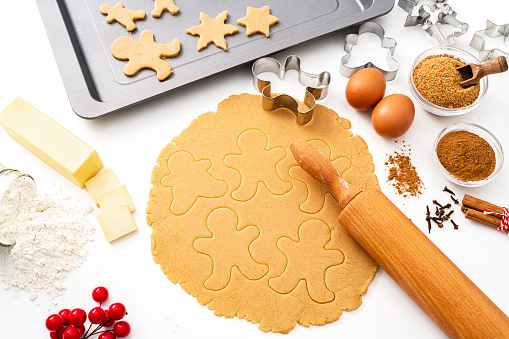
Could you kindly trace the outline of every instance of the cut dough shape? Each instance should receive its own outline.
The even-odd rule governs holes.
[[[213,19],[208,16],[207,14],[200,12],[200,25],[192,27],[186,30],[186,34],[196,35],[200,36],[197,49],[199,51],[208,46],[212,42],[218,47],[223,49],[225,52],[227,49],[227,43],[225,37],[227,35],[231,35],[239,31],[234,25],[225,24],[228,15],[228,11],[223,11]]]
[[[227,166],[238,170],[241,176],[241,186],[231,194],[235,200],[246,201],[252,198],[255,194],[259,183],[263,182],[270,191],[275,194],[283,194],[289,191],[292,187],[291,183],[283,180],[279,177],[276,171],[277,163],[281,161],[287,154],[285,149],[281,147],[276,147],[272,149],[266,149],[268,140],[266,135],[260,131],[253,128],[242,133],[238,139],[238,144],[242,154],[231,154],[226,156],[224,161]],[[259,159],[265,159],[261,163]]]
[[[161,185],[164,187],[170,187],[173,195],[173,200],[169,210],[176,215],[182,215],[189,211],[199,197],[210,198],[217,198],[223,196],[228,190],[228,186],[224,181],[218,180],[211,175],[208,170],[212,165],[209,160],[204,160],[196,161],[191,153],[183,151],[174,153],[168,161],[168,166],[170,173],[161,179]],[[204,186],[193,186],[192,181],[199,177]]]
[[[377,185],[372,158],[364,141],[351,133],[349,121],[341,118],[333,111],[321,105],[316,106],[313,120],[305,126],[298,126],[291,111],[266,112],[261,106],[261,96],[243,94],[232,96],[220,103],[217,112],[204,113],[162,150],[152,173],[152,185],[147,210],[147,220],[152,229],[152,255],[170,281],[176,283],[219,316],[242,318],[255,323],[264,331],[287,333],[297,324],[305,326],[327,324],[338,319],[343,310],[351,310],[360,306],[361,299],[377,269],[377,265],[338,223],[338,216],[341,209],[329,190],[319,185],[309,176],[295,177],[296,162],[291,153],[290,146],[295,139],[310,141],[321,149],[334,163],[346,167],[337,170],[348,172],[350,183],[362,187],[372,184]],[[253,197],[246,201],[235,200],[232,193],[244,185],[245,178],[258,176],[257,172],[268,165],[269,175],[262,175]],[[177,202],[168,186],[176,186],[200,196],[185,214],[177,215],[172,212],[173,207],[190,206],[184,202]],[[218,197],[204,197],[213,178],[227,184],[227,193]],[[185,172],[192,161],[207,161],[207,170]],[[301,207],[307,200],[320,197],[318,205],[306,213]],[[280,194],[270,191],[281,184],[291,184],[289,191]],[[168,176],[181,166],[180,176]],[[310,265],[309,260],[313,255],[319,266]],[[187,151],[193,157],[174,157]],[[318,237],[309,244],[310,232]],[[292,246],[301,250],[304,255],[294,253]]]
[[[341,251],[333,249],[326,249],[325,246],[330,240],[330,236],[331,232],[328,225],[322,221],[313,219],[305,222],[300,226],[299,233],[299,241],[294,241],[287,237],[280,238],[277,243],[278,249],[282,251],[287,258],[287,265],[285,270],[281,276],[269,280],[269,284],[277,293],[288,293],[292,291],[302,279],[306,282],[307,289],[311,298],[318,303],[331,302],[334,298],[334,293],[327,288],[324,278],[328,269],[333,266],[341,264],[344,260],[344,256]]]
[[[168,11],[170,14],[174,15],[178,14],[179,10],[179,7],[175,5],[174,0],[154,0],[154,8],[151,12],[151,15],[155,18],[159,18],[162,14],[164,11]]]
[[[124,8],[122,2],[117,2],[114,7],[107,4],[100,5],[100,10],[102,14],[107,15],[106,20],[109,23],[116,21],[126,28],[128,32],[134,31],[136,29],[135,20],[145,19],[145,12],[142,10],[133,10]]]
[[[270,27],[277,23],[279,19],[276,17],[270,14],[270,10],[269,6],[265,6],[260,8],[247,7],[247,15],[237,20],[237,24],[246,27],[246,35],[248,36],[252,35],[256,33],[260,33],[269,38],[270,32]]]
[[[131,38],[126,36],[120,37],[113,42],[111,48],[112,55],[119,60],[129,60],[123,69],[124,73],[128,76],[133,76],[142,69],[147,68],[156,71],[158,80],[164,80],[172,74],[172,67],[162,58],[169,57],[173,57],[179,54],[180,50],[180,40],[174,39],[170,44],[161,44],[155,42],[153,33],[149,30],[145,30],[141,34],[138,42]]]
[[[267,273],[268,269],[266,265],[262,265],[254,261],[249,251],[249,246],[253,240],[259,236],[259,230],[253,226],[247,226],[241,230],[237,230],[238,218],[233,210],[226,208],[221,208],[213,211],[207,218],[207,224],[212,236],[208,238],[198,238],[194,243],[195,249],[200,253],[206,254],[212,259],[213,265],[212,275],[205,282],[205,287],[211,290],[220,290],[226,287],[230,279],[230,272],[233,267],[237,267],[247,279],[255,280],[259,279]],[[229,244],[229,250],[225,252],[222,248],[225,244]]]

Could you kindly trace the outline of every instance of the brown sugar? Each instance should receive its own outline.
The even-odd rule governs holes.
[[[413,71],[413,81],[416,88],[423,97],[432,103],[445,108],[459,108],[469,106],[476,100],[479,95],[481,85],[477,84],[466,88],[461,87],[462,76],[455,68],[466,65],[466,63],[451,55],[444,54],[442,55],[432,55],[427,57],[420,61]]]
[[[491,145],[481,137],[476,134],[466,131],[455,131],[447,134],[439,140],[436,151],[439,161],[446,170],[455,177],[463,181],[479,181],[485,179],[491,175],[495,169],[496,163],[496,158],[495,153]]]
[[[394,186],[399,194],[405,197],[413,196],[416,197],[422,194],[423,183],[419,176],[415,167],[412,163],[409,153],[410,150],[407,145],[400,149],[395,151],[390,155],[388,157],[388,161],[384,164],[389,167],[389,171],[388,180],[392,186]]]

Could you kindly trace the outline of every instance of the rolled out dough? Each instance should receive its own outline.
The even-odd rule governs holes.
[[[259,325],[260,330],[287,333],[298,324],[305,326],[326,324],[338,319],[343,310],[352,310],[359,307],[378,266],[337,222],[340,208],[330,191],[310,177],[298,166],[290,151],[290,144],[296,139],[309,141],[327,156],[346,180],[362,188],[378,185],[371,156],[363,139],[349,132],[350,122],[324,106],[317,105],[312,122],[304,126],[297,125],[291,112],[282,109],[272,112],[262,110],[260,96],[243,94],[232,96],[220,103],[217,112],[204,113],[162,150],[152,173],[152,186],[147,211],[148,224],[152,227],[152,255],[170,281],[176,283],[219,316],[243,318]]]

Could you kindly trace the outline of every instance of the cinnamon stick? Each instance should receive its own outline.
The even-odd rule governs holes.
[[[491,212],[494,212],[503,214],[503,208],[499,206],[492,204],[481,199],[476,198],[468,195],[465,195],[462,201],[462,204],[470,209],[473,209],[482,212],[486,209],[487,210]],[[502,219],[502,216],[498,216],[492,215],[498,219]],[[462,209],[463,211],[463,206]]]
[[[486,225],[494,227],[498,227],[500,225],[501,219],[500,219],[493,215],[484,215],[484,213],[474,209],[467,209],[465,216],[468,219],[473,220],[477,222],[482,223]]]

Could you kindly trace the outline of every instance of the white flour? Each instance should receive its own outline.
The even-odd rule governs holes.
[[[22,289],[27,291],[31,300],[35,300],[40,292],[45,292],[53,299],[62,294],[65,289],[64,282],[67,272],[74,270],[82,264],[86,257],[87,253],[85,246],[92,238],[94,230],[87,219],[87,215],[92,212],[93,208],[72,200],[60,192],[50,195],[41,194],[31,190],[22,184],[14,184],[0,203],[0,235],[5,238],[14,239],[16,244],[9,248],[0,247],[0,257],[1,265],[0,270],[6,289]]]

